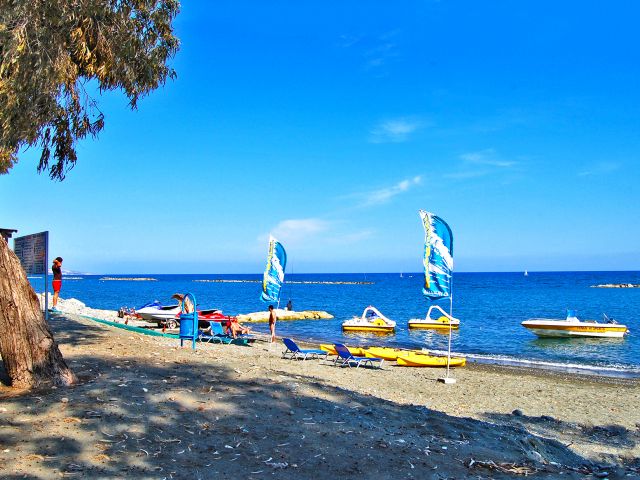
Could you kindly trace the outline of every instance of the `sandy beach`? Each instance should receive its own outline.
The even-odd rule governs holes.
[[[472,365],[454,371],[456,385],[437,383],[444,370],[405,368],[386,363],[383,369],[340,368],[316,360],[296,361],[281,359],[282,343],[269,345],[262,339],[249,346],[199,344],[196,353],[173,339],[144,335],[108,326],[74,314],[52,317],[51,324],[64,356],[81,381],[73,388],[24,393],[0,385],[0,478],[273,478],[321,478],[327,476],[353,478],[508,478],[532,475],[536,478],[638,478],[640,474],[640,390],[637,380],[585,377],[503,367]]]

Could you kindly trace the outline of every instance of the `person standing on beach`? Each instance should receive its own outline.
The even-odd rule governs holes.
[[[271,334],[271,338],[270,342],[273,343],[275,340],[275,329],[277,317],[276,313],[274,309],[273,305],[269,305],[269,327]]]
[[[54,293],[53,296],[52,306],[51,311],[57,311],[57,305],[59,294],[62,284],[62,272],[61,268],[63,260],[61,257],[56,257],[53,262],[52,268],[53,276],[53,280],[52,284]]]

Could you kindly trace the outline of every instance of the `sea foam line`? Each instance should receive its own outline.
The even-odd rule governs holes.
[[[481,364],[490,364],[540,369],[588,375],[595,375],[626,378],[640,378],[640,368],[622,366],[618,367],[612,366],[603,366],[573,363],[569,363],[551,362],[539,360],[522,358],[516,358],[499,355],[465,354],[452,352],[452,356],[463,356],[473,362]],[[431,353],[437,353],[442,355],[446,355],[447,351],[438,351],[430,350]]]

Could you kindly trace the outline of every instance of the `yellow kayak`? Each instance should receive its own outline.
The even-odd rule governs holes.
[[[426,367],[447,367],[447,357],[408,353],[397,357],[397,364],[401,366]],[[460,367],[466,365],[466,358],[462,357],[451,357],[449,365],[452,367]]]
[[[357,356],[365,356],[365,352],[368,347],[358,347],[346,346],[352,355]],[[334,344],[321,344],[320,349],[328,352],[333,355],[337,355]]]
[[[364,356],[371,358],[381,358],[390,361],[395,361],[398,357],[398,356],[410,354],[420,354],[425,355],[428,353],[418,350],[407,350],[395,348],[387,347],[369,347],[364,350]]]

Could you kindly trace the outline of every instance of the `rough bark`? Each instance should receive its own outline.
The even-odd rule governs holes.
[[[30,388],[49,385],[67,386],[75,382],[76,378],[65,362],[42,312],[36,295],[27,278],[18,258],[9,248],[6,241],[0,237],[0,355],[13,386],[17,388]]]

